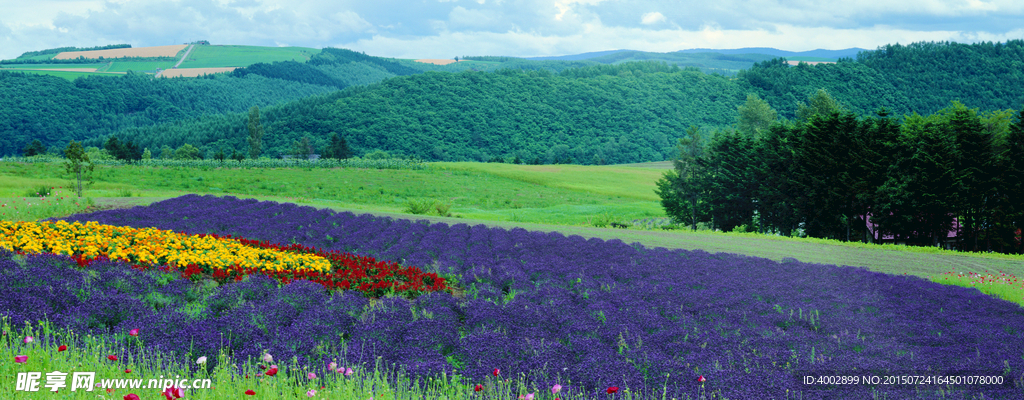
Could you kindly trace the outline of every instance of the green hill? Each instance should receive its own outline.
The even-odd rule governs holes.
[[[246,52],[250,65],[213,80],[217,85],[190,82],[199,105],[190,104],[192,98],[172,95],[183,83],[167,84],[165,89],[116,88],[129,80],[113,85],[98,85],[92,76],[73,85],[125,93],[123,99],[148,98],[143,106],[125,101],[119,105],[72,107],[73,111],[60,112],[20,98],[46,98],[28,74],[9,74],[0,82],[11,94],[0,118],[0,153],[14,154],[35,138],[59,147],[70,138],[87,139],[93,145],[101,143],[112,133],[150,148],[193,144],[209,155],[218,150],[245,150],[245,111],[252,105],[262,106],[268,136],[265,155],[287,154],[293,142],[307,136],[316,148],[323,148],[332,133],[344,135],[358,155],[378,150],[438,161],[518,159],[529,162],[624,163],[665,160],[673,156],[675,142],[691,123],[709,129],[730,127],[736,120],[736,108],[751,92],[766,100],[784,118],[794,119],[797,105],[822,88],[853,112],[866,116],[883,107],[896,115],[933,113],[956,101],[985,110],[1019,108],[1024,102],[1024,40],[992,44],[921,43],[908,46],[888,46],[831,64],[789,66],[783,58],[761,61],[731,77],[701,73],[698,67],[677,68],[665,60],[636,62],[627,59],[650,56],[638,52],[606,54],[608,65],[591,60],[531,60],[509,57],[474,57],[471,61],[440,65],[376,57],[343,49],[257,48],[242,46],[198,46],[193,62],[201,62],[207,51]],[[298,101],[298,92],[264,92],[268,97],[259,99],[244,93],[252,82],[285,82],[319,96]],[[98,94],[70,91],[84,97],[67,104],[87,103]],[[665,53],[672,56],[713,57],[705,53]],[[750,54],[719,54],[715,61],[725,56],[749,60]],[[48,129],[59,122],[61,129]]]

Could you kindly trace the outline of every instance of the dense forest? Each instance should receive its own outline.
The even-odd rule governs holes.
[[[253,76],[241,79],[218,75],[203,79],[181,78],[165,78],[155,79],[148,75],[130,73],[115,77],[85,77],[71,81],[53,76],[0,71],[0,154],[17,155],[33,140],[40,140],[48,147],[62,147],[69,141],[104,137],[127,128],[178,121],[208,115],[243,111],[254,105],[264,106],[298,99],[335,90],[335,88]]]
[[[265,131],[265,154],[282,155],[289,151],[293,142],[307,136],[316,149],[322,148],[333,133],[342,134],[358,155],[378,150],[429,160],[521,160],[527,162],[601,164],[662,160],[673,155],[676,137],[690,124],[719,126],[732,123],[737,105],[743,98],[743,92],[726,78],[654,63],[632,63],[613,66],[599,66],[565,70],[559,76],[548,71],[504,70],[497,72],[428,73],[390,79],[377,84],[264,109],[261,116]],[[122,134],[148,148],[177,147],[185,143],[205,145],[208,152],[245,148],[245,114],[206,117],[192,122],[131,129]]]
[[[253,105],[263,108],[267,137],[266,155],[282,155],[305,136],[315,149],[322,148],[334,132],[346,138],[356,156],[378,150],[430,160],[518,160],[530,162],[617,163],[671,159],[676,140],[685,137],[685,127],[726,128],[736,124],[736,110],[750,93],[766,101],[783,119],[797,119],[801,101],[822,88],[856,115],[870,115],[884,106],[897,120],[914,113],[933,114],[956,100],[969,107],[990,110],[1017,108],[1024,104],[1024,40],[992,44],[924,43],[886,46],[834,64],[788,66],[783,59],[765,60],[731,78],[651,61],[604,64],[593,61],[541,61],[493,57],[441,66],[375,57],[343,49],[325,49],[305,63],[289,61],[254,65],[208,80],[161,80],[146,84],[142,78],[83,79],[70,84],[46,77],[1,73],[0,154],[17,154],[36,138],[48,146],[61,146],[72,138],[99,147],[112,134],[151,149],[190,143],[205,153],[244,151],[245,111]]]
[[[694,229],[699,225],[725,231],[738,230],[871,242],[882,241],[954,248],[962,250],[1024,253],[1020,238],[1024,219],[1024,111],[979,112],[958,102],[927,116],[915,114],[901,121],[883,109],[872,115],[857,115],[822,91],[812,95],[795,120],[772,122],[775,112],[753,95],[740,109],[743,115],[740,126],[758,129],[719,130],[709,134],[694,126],[680,143],[674,169],[657,184],[668,215]]]

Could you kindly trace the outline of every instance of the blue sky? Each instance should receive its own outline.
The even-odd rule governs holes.
[[[1024,1],[994,0],[817,1],[813,0],[701,1],[529,0],[296,1],[271,0],[0,0],[0,59],[14,58],[26,51],[65,46],[87,47],[125,42],[137,47],[165,45],[205,39],[212,43],[271,46],[344,47],[379,56],[405,58],[448,58],[467,55],[546,56],[619,49],[665,52],[694,48],[772,47],[794,51],[859,47],[873,49],[886,44],[926,41],[978,42],[1024,38]]]

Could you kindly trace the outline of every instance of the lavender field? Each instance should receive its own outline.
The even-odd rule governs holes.
[[[859,268],[830,266],[697,251],[650,249],[621,242],[479,226],[431,224],[235,198],[188,195],[142,207],[73,216],[65,220],[221,234],[349,252],[457,276],[463,291],[427,294],[414,300],[388,298],[374,303],[350,292],[330,294],[314,283],[297,282],[281,287],[269,279],[254,278],[216,288],[192,286],[183,280],[170,282],[155,272],[131,270],[117,263],[98,262],[81,272],[68,258],[32,255],[22,267],[0,260],[4,292],[0,299],[0,312],[16,320],[36,320],[45,315],[60,326],[102,334],[135,328],[154,333],[144,344],[162,352],[211,356],[226,348],[234,358],[258,357],[263,351],[319,369],[336,358],[346,364],[392,363],[415,375],[458,374],[469,384],[481,383],[498,368],[504,376],[521,377],[540,390],[559,382],[571,392],[611,399],[605,389],[615,386],[652,398],[697,398],[704,394],[733,398],[1022,398],[1024,389],[1024,308],[982,294],[976,290],[936,284],[917,277],[884,275]],[[948,374],[953,372],[1003,376],[1005,385],[985,388],[894,387],[861,385],[812,391],[799,380],[807,374],[854,375]]]

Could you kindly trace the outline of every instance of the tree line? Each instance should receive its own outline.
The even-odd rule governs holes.
[[[1024,110],[980,112],[957,102],[928,116],[913,114],[900,119],[882,107],[871,115],[858,115],[821,90],[800,107],[795,119],[776,120],[776,112],[754,94],[739,109],[737,128],[709,132],[693,126],[679,143],[673,169],[658,182],[658,192],[668,215],[693,229],[704,227],[725,231],[739,230],[867,242],[885,241],[930,246],[943,246],[968,251],[1024,252],[1020,237],[1024,220]]]

